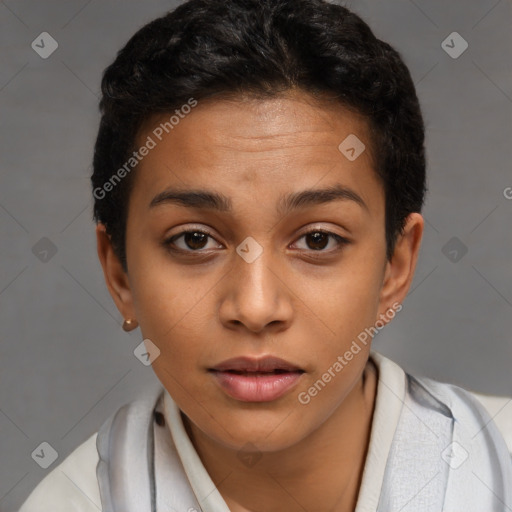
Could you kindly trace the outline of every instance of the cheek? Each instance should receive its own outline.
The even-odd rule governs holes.
[[[321,318],[327,327],[326,331],[337,344],[349,343],[360,331],[374,323],[378,310],[382,276],[378,258],[367,258],[354,252],[351,258],[332,271],[327,278],[315,281],[308,280],[304,286],[309,286],[309,291],[304,290],[307,305]]]
[[[153,337],[154,342],[160,350],[160,355],[152,362],[152,368],[156,375],[173,397],[186,401],[192,397],[196,400],[201,398],[205,392],[212,392],[207,385],[207,376],[205,368],[209,365],[205,357],[205,346],[211,344],[205,339],[203,327],[194,323],[184,320],[174,326],[170,331],[159,336]],[[155,331],[162,331],[157,324]],[[193,328],[188,327],[193,324]]]
[[[321,318],[329,328],[328,335],[321,337],[321,342],[316,345],[314,357],[315,361],[315,368],[302,388],[299,402],[318,425],[327,419],[341,403],[359,380],[361,373],[364,369],[371,349],[372,338],[366,330],[373,325],[378,311],[380,283],[380,272],[370,266],[362,265],[359,273],[354,265],[354,271],[349,274],[342,274],[331,282],[328,295],[324,295],[320,303]]]
[[[179,266],[171,264],[160,256],[153,258],[149,255],[141,255],[140,259],[134,258],[133,273],[131,280],[132,297],[137,316],[145,337],[165,340],[176,336],[176,332],[186,331],[188,326],[201,324],[202,312],[211,284],[207,274],[184,277],[184,271]]]
[[[151,340],[161,353],[153,362],[153,369],[160,380],[166,383],[166,388],[171,391],[178,390],[181,384],[187,388],[196,386],[194,379],[191,380],[191,371],[206,363],[204,347],[211,345],[205,337],[213,331],[207,324],[213,316],[205,311],[208,306],[207,285],[196,286],[185,280],[169,268],[160,271],[158,267],[147,266],[134,277],[132,288],[136,313],[140,324],[143,338]]]

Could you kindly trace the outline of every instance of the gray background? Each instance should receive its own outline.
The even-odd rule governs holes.
[[[0,511],[15,511],[31,490],[56,464],[99,428],[111,412],[158,383],[150,367],[143,366],[132,353],[141,340],[139,330],[126,334],[120,329],[121,318],[107,292],[96,253],[89,183],[91,157],[99,118],[97,106],[101,73],[136,29],[177,4],[169,1],[45,1],[5,0],[0,3],[0,152],[1,158],[0,209]],[[512,203],[503,192],[512,185],[512,0],[423,0],[393,0],[369,2],[356,0],[344,3],[363,16],[377,35],[398,49],[411,69],[427,124],[429,191],[425,212],[427,224],[415,282],[400,314],[375,340],[373,347],[400,363],[407,371],[454,383],[479,392],[512,395],[510,319],[512,315]],[[60,457],[47,471],[39,468],[30,455],[43,440],[52,444]],[[470,46],[457,60],[449,56],[440,45],[453,30],[459,32]],[[42,59],[30,45],[45,30],[57,40],[59,47],[48,59]],[[43,236],[51,240],[58,252],[44,256],[38,243]],[[446,243],[457,236],[459,248]]]

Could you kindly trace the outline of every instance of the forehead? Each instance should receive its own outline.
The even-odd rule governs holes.
[[[352,133],[366,142],[367,156],[371,156],[372,150],[369,138],[368,120],[362,115],[332,100],[316,98],[304,92],[295,90],[267,99],[258,99],[250,97],[214,98],[199,101],[198,105],[179,116],[170,113],[152,115],[143,123],[137,138],[139,142],[143,142],[144,137],[151,133],[160,143],[162,139],[170,139],[185,152],[193,144],[194,154],[200,160],[204,153],[195,154],[199,150],[236,146],[241,150],[256,152],[260,150],[277,150],[301,136],[315,135],[314,143],[337,147],[343,134]]]
[[[368,189],[368,185],[380,187],[374,171],[372,150],[367,121],[364,117],[345,108],[338,103],[320,101],[304,93],[295,92],[269,99],[210,99],[200,102],[187,114],[176,115],[170,124],[173,113],[154,115],[145,122],[138,134],[136,147],[141,147],[150,137],[155,146],[137,166],[134,191],[147,197],[155,194],[172,184],[183,187],[209,184],[217,190],[229,190],[234,194],[245,191],[248,186],[259,187],[260,192],[292,189],[300,184],[310,187],[320,181],[325,185],[342,182],[360,190],[362,196],[376,192]]]

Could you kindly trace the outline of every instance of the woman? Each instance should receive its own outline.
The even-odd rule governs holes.
[[[398,314],[412,282],[423,231],[422,207],[425,193],[424,125],[413,82],[398,52],[374,36],[368,26],[347,8],[317,0],[191,0],[136,33],[105,72],[102,85],[102,119],[96,143],[92,181],[98,250],[106,284],[129,330],[140,327],[144,340],[139,357],[152,366],[162,385],[153,395],[119,409],[95,434],[44,480],[22,507],[21,512],[52,510],[156,511],[408,511],[504,511],[512,507],[512,461],[503,435],[484,407],[470,393],[454,386],[408,375],[396,364],[370,349],[373,336]]]

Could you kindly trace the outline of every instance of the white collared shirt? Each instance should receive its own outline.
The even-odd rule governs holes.
[[[406,374],[396,363],[372,350],[371,357],[378,370],[378,385],[367,457],[355,512],[376,512],[382,488],[387,463],[406,394]],[[96,468],[99,458],[96,446],[97,432],[74,451],[37,486],[22,506],[19,512],[97,512],[102,510]],[[178,455],[189,482],[191,489],[203,512],[230,512],[227,505],[208,474],[187,434],[178,407],[165,389],[156,409],[161,411],[165,419],[165,428],[155,424],[155,477],[157,482],[166,482],[167,461]],[[512,454],[512,400],[508,398],[475,396],[486,407],[504,437]],[[165,512],[170,510],[165,498],[157,493],[157,512]]]

